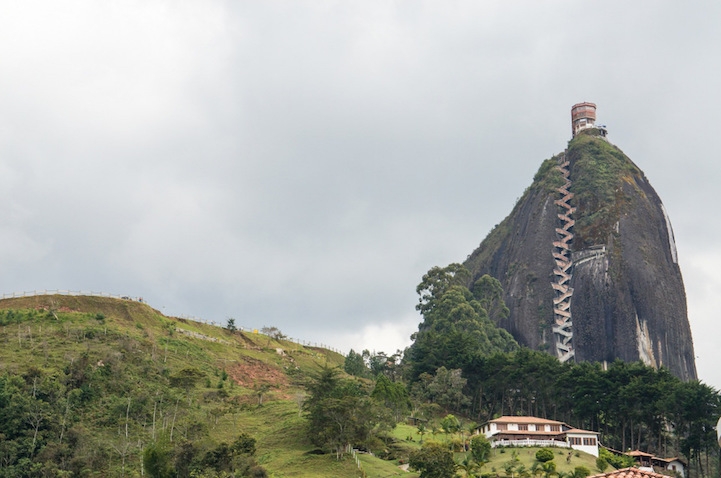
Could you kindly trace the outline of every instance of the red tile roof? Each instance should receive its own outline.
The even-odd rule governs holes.
[[[626,455],[633,456],[638,456],[653,457],[654,455],[638,450],[634,450],[632,451],[626,452]]]
[[[669,476],[653,472],[641,470],[635,467],[631,467],[612,471],[612,472],[594,475],[587,478],[667,478]]]
[[[677,461],[681,463],[686,463],[681,458],[677,457],[664,458],[656,457],[654,455],[653,459],[669,463],[675,461]]]
[[[533,424],[555,424],[560,425],[565,424],[562,422],[551,420],[530,416],[503,416],[496,419],[490,421],[487,423],[510,423]]]

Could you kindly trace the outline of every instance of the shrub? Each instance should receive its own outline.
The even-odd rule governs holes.
[[[616,469],[620,469],[629,467],[634,466],[634,462],[633,458],[627,455],[616,455],[601,447],[599,450],[600,457],[604,458],[608,464],[612,466]]]
[[[419,449],[412,452],[409,457],[409,463],[411,468],[420,471],[421,478],[431,477],[438,478],[449,478],[455,475],[456,464],[453,459],[453,454],[446,446],[433,442],[427,442]]]
[[[573,473],[574,478],[584,478],[590,475],[592,473],[591,472],[587,467],[583,466],[576,466]]]
[[[535,455],[536,460],[542,463],[544,463],[553,460],[554,456],[554,455],[553,451],[547,448],[543,448],[539,450],[538,450]]]

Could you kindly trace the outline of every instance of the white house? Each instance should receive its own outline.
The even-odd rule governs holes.
[[[562,422],[529,416],[504,416],[484,423],[478,430],[488,438],[493,447],[502,446],[526,446],[563,447],[581,451],[598,457],[598,433],[574,428]]]
[[[654,457],[653,459],[654,465],[658,467],[675,473],[682,477],[686,477],[686,465],[684,461],[677,457],[668,458],[664,458]]]

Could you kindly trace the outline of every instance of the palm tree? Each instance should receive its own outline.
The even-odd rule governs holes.
[[[531,474],[531,472],[525,465],[521,464],[517,466],[516,472],[518,477],[521,478],[530,478]]]
[[[559,474],[556,470],[556,464],[552,461],[548,461],[541,464],[541,468],[543,472],[544,478],[549,478],[554,475],[558,478]]]
[[[423,436],[427,433],[427,429],[424,423],[420,422],[417,426],[417,433],[421,436],[420,443],[422,446],[423,442]]]
[[[466,456],[462,462],[458,464],[458,468],[464,471],[466,477],[473,478],[480,476],[475,472],[480,470],[481,466],[476,462],[472,459]]]

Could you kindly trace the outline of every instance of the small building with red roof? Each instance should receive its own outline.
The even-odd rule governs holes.
[[[626,455],[631,456],[641,469],[646,468],[658,471],[659,470],[664,470],[672,472],[685,478],[686,467],[686,463],[681,459],[677,457],[665,458],[661,458],[649,453],[643,452],[639,450],[634,450],[623,453]]]
[[[636,464],[636,468],[641,470],[667,473],[667,475],[685,477],[687,465],[685,461],[678,457],[662,458],[649,453],[638,450],[623,452],[606,447],[606,450],[618,456],[629,456],[633,458]]]

